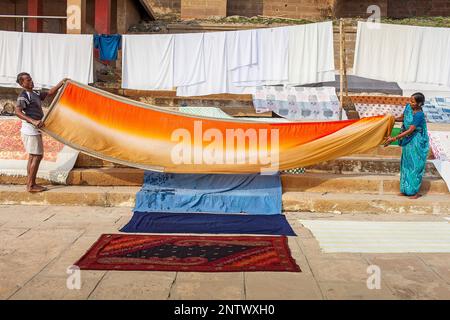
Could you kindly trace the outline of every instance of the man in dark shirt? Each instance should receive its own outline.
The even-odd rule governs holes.
[[[48,190],[44,187],[36,184],[36,178],[39,166],[43,156],[43,145],[41,133],[39,129],[44,125],[42,121],[44,115],[41,104],[42,102],[48,94],[52,95],[58,91],[64,83],[65,79],[60,82],[46,93],[42,92],[40,93],[33,91],[34,85],[32,78],[28,73],[20,73],[17,77],[17,83],[24,89],[19,95],[15,109],[15,113],[22,121],[21,134],[25,149],[29,156],[27,168],[27,173],[28,177],[27,184],[27,192],[40,192]]]

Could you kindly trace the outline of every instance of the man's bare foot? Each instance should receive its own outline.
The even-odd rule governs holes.
[[[27,187],[27,191],[31,193],[36,193],[45,191],[49,190],[47,188],[39,185],[35,185],[30,188],[31,187]]]
[[[417,199],[422,196],[419,194],[417,194],[415,195],[407,197],[410,199]]]

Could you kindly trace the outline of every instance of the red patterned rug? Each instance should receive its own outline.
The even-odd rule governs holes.
[[[0,119],[0,175],[19,177],[23,177],[27,176],[27,167],[28,155],[25,150],[21,138],[21,120],[14,116],[2,116]],[[73,168],[77,159],[79,152],[55,140],[46,134],[43,134],[43,138],[44,156],[38,172],[38,177],[50,181],[58,183],[65,184],[68,176],[70,172]]]
[[[79,266],[81,270],[136,270],[159,271],[212,272],[273,271],[300,272],[300,269],[291,256],[286,237],[262,236],[178,236],[156,235],[136,235],[104,234],[99,239],[75,265]]]

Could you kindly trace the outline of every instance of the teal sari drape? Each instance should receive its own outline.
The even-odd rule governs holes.
[[[407,130],[412,125],[416,125],[416,130],[410,135],[402,139],[402,150],[400,174],[400,191],[406,195],[411,196],[418,193],[422,184],[422,180],[425,170],[427,157],[429,152],[429,141],[425,117],[422,111],[415,113],[414,115],[411,107],[408,103],[404,112],[403,126]]]

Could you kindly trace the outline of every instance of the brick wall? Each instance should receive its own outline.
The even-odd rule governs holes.
[[[227,0],[227,15],[232,16],[237,15],[251,17],[261,15],[263,15],[264,0],[254,0],[250,1],[234,0]]]
[[[450,16],[450,1],[448,0],[388,0],[388,13],[389,17],[398,18],[410,17],[415,16]]]
[[[335,3],[335,0],[264,0],[263,9],[263,15],[267,16],[271,16],[291,18],[318,18],[323,17],[332,16]]]
[[[368,14],[367,11],[368,7],[372,5],[376,5],[380,7],[381,12],[381,16],[383,17],[387,16],[388,12],[388,0],[338,0],[335,5],[335,17],[368,17],[372,14]]]
[[[227,0],[181,0],[181,18],[185,19],[194,18],[222,17],[225,17],[227,14]]]
[[[151,6],[152,10],[157,14],[178,13],[182,12],[181,11],[181,0],[146,0]]]

